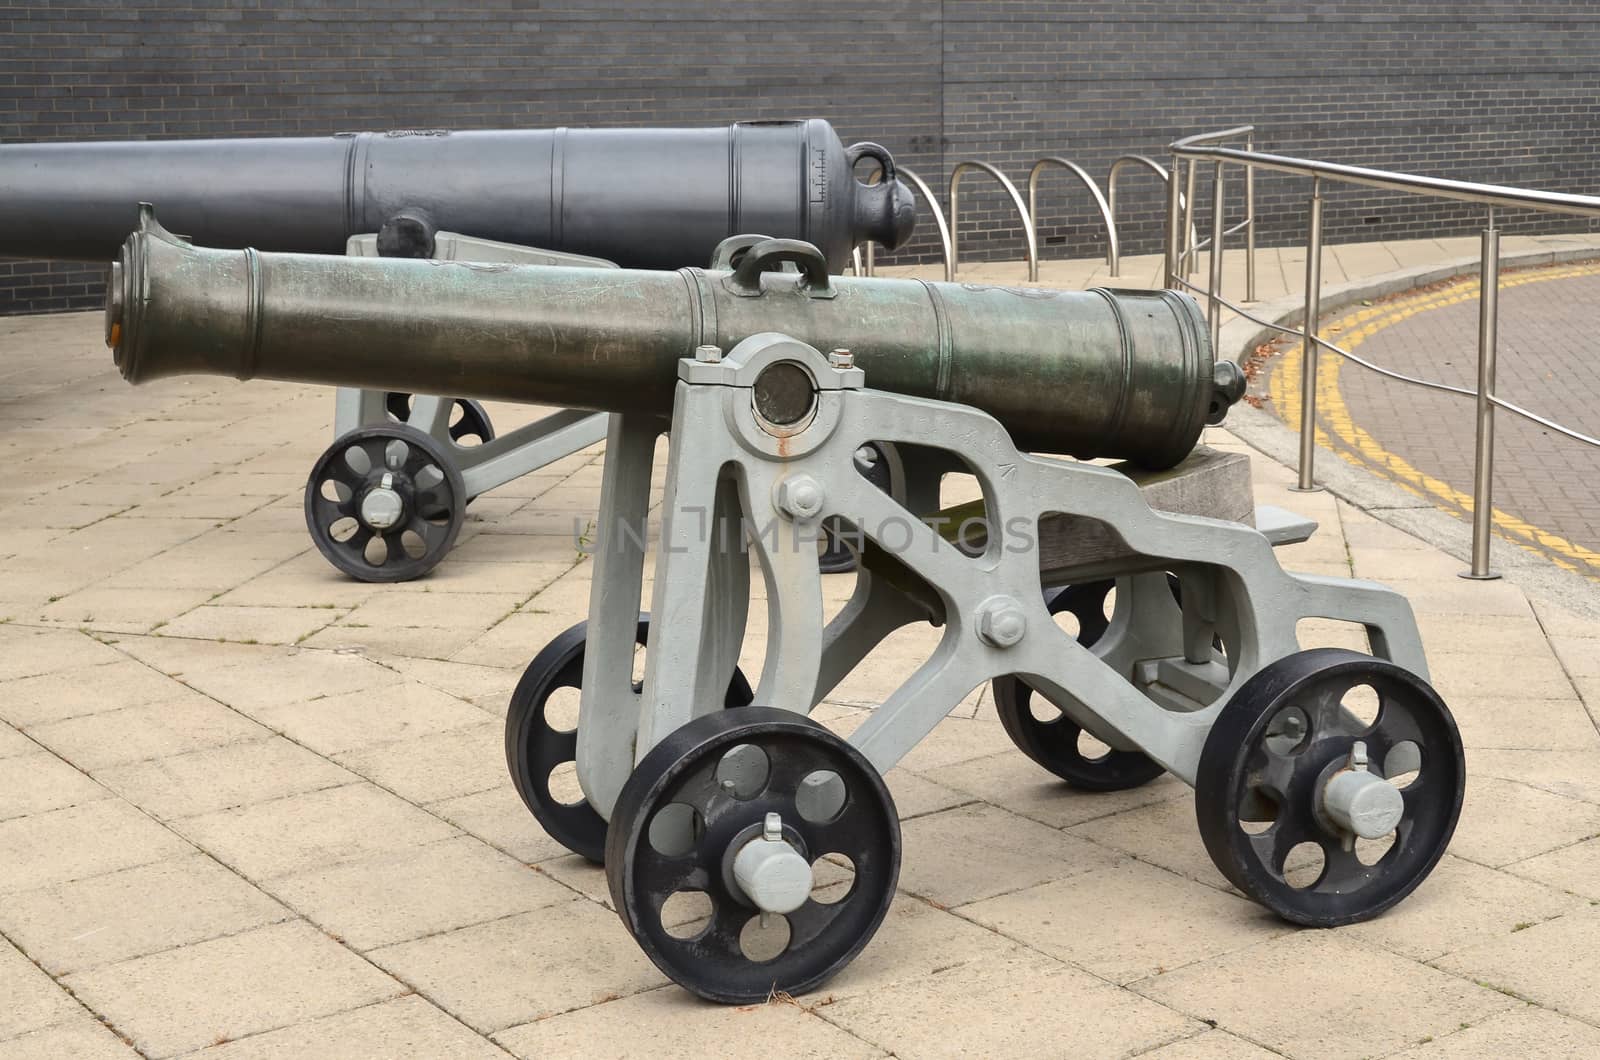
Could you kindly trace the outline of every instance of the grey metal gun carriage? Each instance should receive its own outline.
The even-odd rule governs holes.
[[[1168,771],[1194,787],[1199,831],[1215,864],[1237,888],[1293,923],[1328,927],[1376,916],[1414,890],[1444,854],[1465,788],[1462,744],[1449,711],[1430,686],[1419,632],[1405,598],[1374,583],[1285,572],[1272,549],[1313,529],[1280,512],[1250,510],[1245,459],[1195,448],[1205,423],[1218,423],[1243,390],[1237,366],[1215,362],[1196,305],[1178,292],[1062,291],[829,277],[821,252],[795,240],[760,240],[731,271],[644,272],[472,267],[202,250],[171,241],[149,218],[122,251],[108,308],[108,336],[130,381],[189,371],[401,388],[442,380],[453,392],[611,409],[588,621],[553,641],[527,668],[507,714],[507,762],[530,810],[556,839],[604,864],[616,911],[646,953],[671,978],[705,998],[736,1003],[813,989],[845,966],[877,930],[893,897],[901,854],[897,813],[881,777],[976,687],[993,680],[1003,724],[1028,756],[1083,790],[1118,790]],[[846,740],[808,718],[809,712],[894,629],[925,621],[943,629],[937,648]],[[861,537],[861,565],[852,599],[826,624],[814,538],[831,518]],[[650,614],[640,615],[652,456],[665,431],[670,447]],[[753,691],[737,666],[749,615],[752,565],[766,584],[767,648]],[[1309,617],[1360,623],[1372,650],[1300,649],[1296,625]],[[577,730],[558,732],[543,713],[553,688],[581,687]],[[939,482],[951,472],[973,476],[982,505],[941,512]],[[585,801],[562,806],[549,793],[550,771],[573,761]],[[381,365],[327,357],[359,335],[389,352]],[[471,360],[446,357],[454,336],[439,307],[477,332]],[[887,491],[867,480],[856,454],[875,442],[890,470]],[[678,894],[702,895],[711,911],[686,926],[665,910]],[[1125,459],[1111,467],[1024,452]],[[1064,608],[1080,616],[1076,636],[1052,620]],[[1303,878],[1294,859],[1310,851],[1322,867]],[[631,678],[638,643],[647,645],[642,683]],[[768,271],[781,260],[799,263],[797,275]],[[1086,754],[1085,734],[1111,750]]]
[[[844,146],[827,121],[755,121],[710,128],[502,130],[458,132],[418,130],[301,138],[14,144],[0,146],[0,256],[104,261],[114,256],[144,201],[156,202],[167,224],[202,246],[596,267],[675,267],[706,264],[725,236],[752,231],[805,239],[824,249],[830,268],[838,272],[861,242],[900,245],[915,220],[911,196],[896,180],[890,154],[874,143]],[[304,501],[311,540],[335,567],[360,580],[388,582],[418,578],[450,551],[471,498],[602,440],[605,417],[562,409],[499,437],[482,405],[471,399],[392,390],[342,388],[335,399],[335,441],[313,466]],[[432,441],[417,443],[445,473],[420,533],[406,529],[409,499],[397,490],[369,491],[367,503],[340,516],[350,470],[379,475],[395,421],[421,430]],[[881,164],[886,178],[871,187],[852,178],[853,166],[868,157]],[[381,356],[382,350],[348,351],[340,356]]]

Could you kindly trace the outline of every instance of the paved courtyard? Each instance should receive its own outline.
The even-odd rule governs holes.
[[[1320,362],[1318,424],[1325,442],[1349,460],[1397,482],[1466,520],[1470,518],[1474,462],[1474,412],[1473,399],[1399,384],[1329,355]],[[1600,322],[1600,263],[1580,262],[1505,271],[1500,295],[1498,393],[1504,398],[1576,430],[1600,437],[1600,363],[1594,355],[1593,337]],[[1503,411],[1498,414],[1494,486],[1495,526],[1501,536],[1594,578],[1600,578],[1600,451]],[[1388,369],[1470,390],[1475,389],[1479,285],[1474,277],[1464,277],[1420,292],[1398,294],[1355,310],[1332,314],[1323,324],[1327,338]],[[1299,423],[1300,352],[1280,343],[1283,353],[1266,361],[1268,408],[1282,418]]]
[[[331,434],[332,395],[308,387],[195,379],[129,388],[112,371],[95,314],[0,319],[0,521],[0,1057],[531,1056],[1146,1056],[1154,1058],[1600,1056],[1600,619],[1502,583],[1462,582],[1458,561],[1332,497],[1289,492],[1290,471],[1257,455],[1256,498],[1320,519],[1317,536],[1280,554],[1291,569],[1383,579],[1411,596],[1437,681],[1468,743],[1468,799],[1450,854],[1410,900],[1378,921],[1335,931],[1297,931],[1238,896],[1210,864],[1198,837],[1189,790],[1169,778],[1116,796],[1072,793],[1013,750],[980,689],[888,776],[905,828],[900,893],[880,933],[850,967],[815,995],[732,1010],[697,1002],[654,970],[609,908],[603,874],[545,839],[519,801],[505,772],[501,723],[508,694],[531,655],[585,611],[589,574],[571,530],[596,514],[601,454],[583,453],[476,500],[458,549],[426,580],[383,588],[344,580],[309,545],[300,508],[305,473]],[[902,632],[818,710],[825,722],[848,731],[922,658],[935,632]],[[1310,642],[1360,645],[1360,634],[1321,625]],[[493,406],[502,426],[529,412]],[[1244,448],[1220,429],[1210,444]]]

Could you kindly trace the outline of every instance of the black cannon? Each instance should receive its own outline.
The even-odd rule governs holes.
[[[840,271],[863,241],[897,247],[913,228],[914,206],[885,149],[869,142],[845,147],[826,120],[746,122],[711,128],[363,132],[315,138],[17,144],[0,146],[0,256],[108,261],[138,220],[138,202],[155,202],[165,223],[197,245],[314,253],[598,266],[675,267],[707,264],[720,241],[742,231],[803,239],[823,250],[830,271]],[[438,458],[459,474],[468,499],[601,440],[605,418],[563,411],[498,437],[483,406],[467,397],[428,397],[407,391],[344,391],[336,401],[335,441],[312,471],[345,458],[358,430],[399,420],[417,428],[437,442]],[[364,581],[405,581],[429,570],[443,553],[373,556],[331,535],[312,518],[314,484],[308,487],[308,528],[320,551],[339,569]],[[853,167],[862,159],[872,159],[888,178],[870,186],[853,178]],[[349,349],[341,357],[382,356],[384,351]],[[835,549],[834,567],[849,557]]]

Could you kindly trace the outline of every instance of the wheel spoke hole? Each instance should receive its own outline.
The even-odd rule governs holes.
[[[544,703],[543,716],[545,725],[553,731],[564,733],[574,732],[578,725],[581,690],[575,687],[561,687],[552,691]]]
[[[413,480],[418,490],[433,490],[445,481],[445,475],[437,465],[430,464],[418,471]]]
[[[382,566],[389,557],[389,549],[385,540],[380,536],[374,535],[366,544],[363,550],[363,557],[367,563],[373,566]]]
[[[561,762],[553,768],[548,776],[547,783],[549,793],[554,800],[566,806],[577,806],[586,802],[577,774],[575,762]]]
[[[1341,706],[1363,726],[1362,731],[1370,729],[1376,722],[1381,704],[1381,699],[1376,689],[1369,685],[1361,684],[1350,688],[1341,698]]]
[[[403,440],[397,438],[389,441],[384,448],[384,465],[393,472],[402,469],[410,453],[410,446]]]
[[[1404,790],[1419,779],[1422,766],[1422,754],[1421,747],[1413,741],[1408,740],[1398,743],[1388,751],[1384,758],[1382,769],[1383,776],[1398,789]]]
[[[1076,642],[1080,636],[1082,628],[1078,616],[1069,610],[1063,610],[1052,616],[1056,626]]]
[[[372,463],[371,458],[367,451],[359,445],[352,445],[343,451],[342,458],[348,468],[358,476],[365,476],[372,471]]]
[[[671,937],[684,940],[691,939],[703,934],[709,926],[715,908],[711,899],[704,891],[675,891],[663,904],[659,914],[662,927]]]
[[[648,831],[648,839],[651,846],[657,853],[665,857],[680,857],[689,853],[694,849],[703,832],[703,820],[693,807],[682,803],[669,803],[658,811],[651,820]]]
[[[770,770],[770,763],[765,752],[755,745],[741,743],[724,753],[718,763],[715,776],[721,790],[737,799],[746,800],[756,797],[766,789]]]
[[[1108,623],[1113,619],[1115,611],[1117,590],[1113,587],[1107,592],[1102,605],[1102,612],[1105,619]]]
[[[342,544],[351,540],[359,528],[359,523],[354,517],[346,516],[334,521],[328,528],[328,535],[333,541]]]
[[[759,963],[773,960],[785,953],[792,933],[787,918],[778,914],[768,914],[764,916],[753,916],[742,928],[739,937],[740,950],[748,960]]]
[[[1080,730],[1077,745],[1078,753],[1087,761],[1093,763],[1101,760],[1112,754],[1113,748],[1084,730]]]
[[[1376,839],[1370,840],[1358,837],[1355,843],[1354,852],[1358,860],[1365,866],[1373,866],[1383,859],[1395,845],[1396,835],[1393,831],[1387,835]]]
[[[1028,709],[1033,719],[1041,724],[1050,724],[1062,719],[1063,712],[1053,703],[1041,694],[1035,691],[1028,695]]]
[[[1277,800],[1263,788],[1253,786],[1241,801],[1238,813],[1239,826],[1248,835],[1259,835],[1265,833],[1277,822],[1280,807]]]
[[[1283,868],[1283,874],[1287,884],[1296,889],[1305,889],[1315,885],[1322,876],[1326,865],[1326,855],[1319,844],[1312,842],[1302,842],[1291,848],[1286,855]]]
[[[800,782],[795,795],[796,810],[803,819],[814,824],[822,824],[834,820],[844,808],[848,795],[847,787],[839,774],[831,770],[816,770],[806,775]]]
[[[840,853],[831,853],[815,860],[812,864],[813,887],[810,896],[811,900],[826,905],[836,904],[847,898],[854,889],[856,875],[854,861]]]
[[[333,478],[326,478],[321,484],[318,492],[323,499],[336,504],[343,504],[349,502],[353,496],[353,490],[347,485]]]
[[[426,541],[415,531],[407,529],[400,535],[400,546],[407,557],[414,560],[422,557],[427,551]]]
[[[1303,751],[1310,743],[1312,726],[1307,712],[1296,706],[1289,706],[1279,711],[1268,724],[1265,730],[1263,742],[1269,752],[1280,757],[1286,757]]]

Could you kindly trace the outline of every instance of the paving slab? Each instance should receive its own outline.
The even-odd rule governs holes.
[[[815,1010],[827,1021],[902,1057],[1057,1056],[1066,1051],[1083,1056],[1128,1056],[1200,1031],[1203,1024],[1038,953],[1023,952],[1013,956],[980,960],[833,1002]]]
[[[272,892],[325,930],[357,950],[362,951],[501,918],[550,905],[569,903],[573,894],[569,890],[473,838],[460,836],[423,846],[275,878],[268,885]]]
[[[1293,930],[1248,901],[1138,862],[1126,862],[960,908],[960,915],[1116,983],[1127,984],[1230,952]]]
[[[666,981],[627,934],[614,914],[580,898],[544,908],[370,952],[371,959],[467,1024],[485,1034],[659,986]]]
[[[1600,1021],[1600,999],[1593,987],[1600,975],[1600,908],[1591,907],[1445,956],[1436,962],[1440,968],[1592,1024]]]
[[[102,769],[94,775],[99,782],[160,819],[191,817],[310,791],[350,784],[359,778],[333,762],[277,735],[257,742],[242,742]]]
[[[192,853],[164,861],[7,896],[0,908],[0,928],[48,972],[56,976],[246,930],[292,917],[292,913],[260,890],[202,854]]]
[[[183,819],[173,826],[225,864],[253,879],[264,879],[441,840],[457,833],[449,824],[367,783],[354,783]]]
[[[1287,1056],[1336,1059],[1382,1055],[1452,1032],[1519,1004],[1516,999],[1407,959],[1347,943],[1329,932],[1305,932],[1281,937],[1138,983],[1137,991],[1196,1018],[1212,1020],[1229,1030]],[[1307,1005],[1276,1003],[1262,992],[1262,984],[1291,984],[1294,997],[1315,999],[1313,1018],[1307,1018]]]
[[[147,1056],[166,1057],[399,995],[405,987],[303,922],[291,921],[66,976],[63,982]]]
[[[276,1060],[286,1057],[447,1057],[453,1060],[504,1060],[505,1053],[419,996],[410,995],[308,1020],[294,1025],[238,1038],[188,1055],[213,1060]]]
[[[517,1056],[533,1060],[554,1056],[581,1055],[590,1060],[620,1060],[645,1054],[657,1060],[698,1060],[707,1055],[709,1042],[771,1042],[783,1056],[803,1060],[849,1060],[889,1056],[884,1051],[838,1027],[801,1004],[784,1001],[741,1007],[717,1007],[668,986],[504,1030],[493,1036],[497,1042]]]

